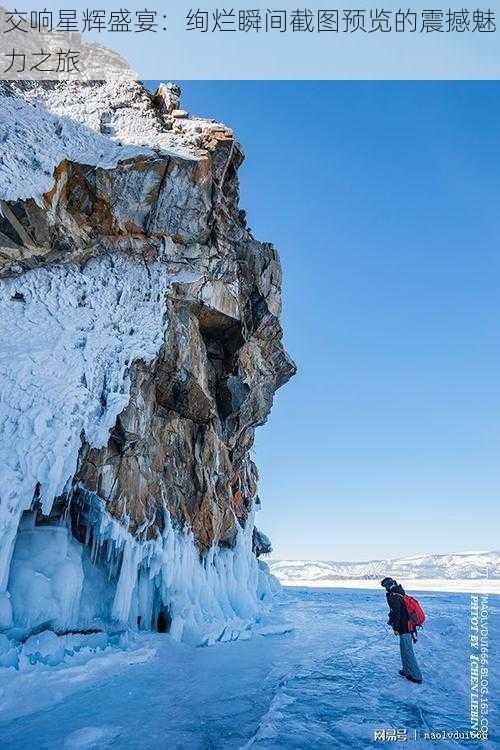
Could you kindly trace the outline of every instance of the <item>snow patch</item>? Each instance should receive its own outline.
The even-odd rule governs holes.
[[[141,154],[152,153],[151,149],[144,147],[125,146],[68,117],[58,117],[47,110],[46,104],[42,98],[29,100],[29,92],[19,92],[19,96],[2,96],[0,90],[0,142],[2,146],[2,157],[0,161],[0,198],[11,201],[32,198],[41,204],[43,194],[49,191],[53,184],[54,169],[64,159],[107,168],[117,167],[118,161]]]
[[[54,169],[64,160],[106,168],[115,168],[119,161],[137,156],[158,153],[189,159],[199,159],[202,151],[194,144],[201,139],[200,133],[223,128],[221,124],[199,118],[184,121],[179,133],[167,130],[144,87],[134,79],[131,71],[122,73],[111,71],[108,80],[97,83],[65,82],[49,87],[36,86],[22,89],[11,83],[6,90],[0,85],[0,142],[3,146],[0,161],[0,198],[9,201],[32,198],[41,205],[43,195],[52,188]]]

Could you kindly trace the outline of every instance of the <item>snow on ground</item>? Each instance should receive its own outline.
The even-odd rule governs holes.
[[[276,604],[275,619],[289,622],[294,629],[282,635],[214,645],[209,648],[193,648],[163,635],[117,636],[115,642],[92,652],[89,647],[66,657],[66,662],[55,667],[39,662],[18,671],[0,668],[0,736],[5,750],[57,750],[113,748],[117,750],[186,749],[324,750],[381,746],[372,740],[374,729],[406,728],[410,734],[428,730],[465,730],[469,727],[470,643],[470,597],[462,594],[419,593],[428,618],[416,649],[424,676],[424,685],[416,686],[399,677],[398,639],[386,627],[387,607],[383,591],[288,589]],[[494,686],[499,684],[498,647],[500,600],[490,596],[490,739],[486,742],[431,742],[421,739],[406,743],[413,748],[464,748],[490,750],[500,745],[498,706],[494,705]]]

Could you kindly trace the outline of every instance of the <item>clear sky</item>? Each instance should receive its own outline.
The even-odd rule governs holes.
[[[235,128],[248,156],[240,174],[242,202],[255,237],[273,242],[279,249],[284,270],[284,324],[286,346],[298,364],[298,375],[278,393],[268,424],[256,432],[255,459],[260,469],[263,509],[256,522],[274,540],[274,557],[355,560],[411,554],[500,548],[500,267],[498,211],[500,204],[500,83],[436,82],[187,82],[183,83],[183,106],[193,113],[220,118]]]

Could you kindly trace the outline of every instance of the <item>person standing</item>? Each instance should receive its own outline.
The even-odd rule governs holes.
[[[413,646],[413,641],[414,627],[410,631],[411,624],[410,617],[405,602],[405,592],[402,586],[390,577],[386,577],[381,581],[381,585],[385,588],[387,601],[389,608],[389,616],[388,623],[399,637],[400,641],[400,649],[402,668],[399,672],[405,678],[414,683],[422,684],[422,675],[415,656]]]

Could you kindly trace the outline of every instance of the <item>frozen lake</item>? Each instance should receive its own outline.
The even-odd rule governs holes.
[[[374,730],[407,729],[411,748],[492,748],[500,746],[499,716],[493,712],[497,695],[490,695],[490,739],[487,743],[413,740],[414,732],[467,730],[470,726],[470,594],[423,592],[417,595],[429,617],[415,650],[425,679],[420,687],[400,678],[398,640],[386,626],[387,607],[383,590],[286,589],[276,607],[277,617],[293,626],[292,632],[200,648],[177,644],[164,635],[143,636],[132,642],[130,650],[116,649],[68,658],[65,664],[54,667],[38,665],[24,671],[0,669],[0,747],[4,750],[81,750],[112,748],[119,750],[196,750],[253,748],[257,750],[351,748],[388,746],[373,739]],[[500,686],[498,653],[500,598],[489,596],[490,691]]]

